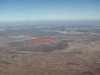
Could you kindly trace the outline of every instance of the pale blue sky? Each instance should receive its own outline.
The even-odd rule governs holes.
[[[1,22],[10,21],[24,21],[41,20],[100,20],[100,0],[0,0],[0,20]]]

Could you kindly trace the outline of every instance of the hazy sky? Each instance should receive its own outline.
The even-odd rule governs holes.
[[[0,20],[1,22],[6,21],[21,21],[28,20],[26,21],[35,20],[100,20],[100,0],[0,0]]]

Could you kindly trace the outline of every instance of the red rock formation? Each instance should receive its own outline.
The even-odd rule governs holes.
[[[40,38],[29,40],[29,45],[30,47],[34,47],[42,45],[50,45],[56,42],[55,41],[53,38],[49,37],[40,37]]]

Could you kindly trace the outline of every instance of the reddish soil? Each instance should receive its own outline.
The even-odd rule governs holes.
[[[28,41],[30,47],[36,47],[42,45],[50,45],[56,42],[54,39],[55,38],[47,37],[39,37],[41,38],[33,39]]]

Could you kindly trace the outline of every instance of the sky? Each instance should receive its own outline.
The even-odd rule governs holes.
[[[30,21],[37,20],[35,21],[42,20],[100,20],[100,0],[0,0],[0,22],[18,21]]]

